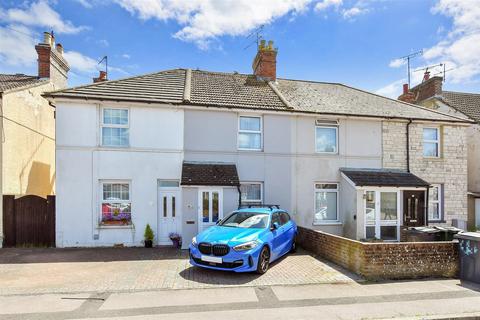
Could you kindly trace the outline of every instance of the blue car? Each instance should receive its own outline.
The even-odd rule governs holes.
[[[190,253],[190,261],[192,265],[211,269],[241,272],[248,272],[255,271],[262,274],[267,271],[271,262],[296,249],[296,242],[297,226],[286,211],[280,209],[276,206],[254,207],[243,208],[233,212],[213,226],[205,230],[193,238],[189,247]]]

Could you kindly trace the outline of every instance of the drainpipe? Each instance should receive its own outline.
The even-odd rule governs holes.
[[[238,194],[238,209],[240,209],[241,205],[241,191],[240,186],[237,186]]]
[[[406,154],[407,168],[407,172],[410,172],[410,159],[409,142],[409,128],[412,122],[412,119],[409,119],[409,121],[406,126]]]
[[[425,199],[426,197],[424,217],[425,225],[428,226],[429,224],[428,218],[429,202],[429,190],[430,186],[427,186],[426,193]],[[440,207],[440,202],[439,205]],[[439,191],[440,193],[440,190]]]

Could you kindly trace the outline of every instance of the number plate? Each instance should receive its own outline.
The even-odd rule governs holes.
[[[215,263],[222,263],[222,258],[216,257],[214,257],[202,255],[201,258],[202,261],[210,262]]]

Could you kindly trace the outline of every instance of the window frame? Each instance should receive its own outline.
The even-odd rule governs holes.
[[[246,205],[251,204],[261,204],[263,203],[264,195],[263,186],[263,182],[259,182],[243,181],[245,182],[240,182],[240,189],[242,185],[260,185],[260,200],[241,200],[241,203]]]
[[[315,153],[322,154],[338,154],[339,152],[339,126],[334,124],[315,124],[315,137],[314,141]],[[336,151],[332,152],[319,151],[317,147],[317,130],[318,128],[329,129],[335,129],[335,150]]]
[[[104,106],[106,107],[101,107],[100,116],[100,146],[104,147],[113,148],[126,148],[130,147],[130,108],[126,107],[116,107]],[[103,128],[124,128],[128,129],[128,141],[127,145],[107,145],[103,143]],[[127,110],[127,123],[126,125],[118,124],[105,124],[104,120],[104,110]]]
[[[130,180],[99,180],[99,208],[98,225],[104,227],[129,227],[133,226],[133,215],[134,209],[133,211],[132,191],[131,187],[132,185]],[[113,203],[117,204],[130,203],[130,220],[127,225],[105,224],[102,221],[102,205],[105,203]],[[105,184],[128,184],[128,200],[118,200],[110,201],[103,198],[104,197],[103,192],[103,188]]]
[[[402,225],[403,214],[401,210],[401,203],[402,201],[401,194],[403,194],[402,190],[397,188],[375,187],[364,188],[363,212],[364,218],[364,238],[367,239],[367,227],[374,227],[375,233],[375,239],[382,239],[381,227],[396,227],[397,240],[382,240],[385,242],[396,242],[400,241],[400,229]],[[397,217],[396,219],[384,220],[381,219],[381,193],[396,193]],[[367,192],[373,192],[375,199],[375,216],[373,222],[373,224],[368,222],[366,213],[367,205]],[[378,235],[381,238],[377,238]]]
[[[237,127],[237,150],[246,151],[262,151],[263,149],[263,117],[260,115],[252,115],[244,114],[238,116]],[[240,140],[239,138],[241,133],[260,134],[260,148],[241,148],[240,145]],[[240,126],[241,118],[258,118],[260,121],[260,129],[259,131],[253,130],[242,130]]]
[[[441,146],[441,131],[439,127],[423,127],[422,132],[422,143],[423,151],[422,149],[423,157],[426,158],[431,158],[436,159],[441,157],[441,151],[442,153]],[[437,155],[435,156],[429,156],[425,155],[425,144],[427,143],[433,143],[437,145]],[[436,130],[437,134],[437,139],[435,140],[425,140],[424,135],[423,137],[425,129],[431,129]]]
[[[437,187],[438,189],[438,200],[432,200],[429,194],[428,199],[428,207],[430,210],[431,206],[431,203],[438,203],[438,219],[431,219],[429,215],[429,212],[427,212],[427,216],[428,222],[439,222],[443,221],[443,185],[441,184],[431,184],[431,185],[428,191],[429,193],[432,188],[433,187]]]
[[[316,226],[319,225],[339,224],[340,222],[339,211],[339,182],[315,182],[313,187],[314,191],[313,207],[314,211],[313,216],[313,221],[312,225]],[[315,218],[316,210],[317,212],[316,205],[316,196],[318,192],[331,192],[336,194],[336,219],[334,220],[331,219],[327,220],[316,221]],[[334,184],[338,187],[335,189],[317,189],[316,185],[318,184]]]

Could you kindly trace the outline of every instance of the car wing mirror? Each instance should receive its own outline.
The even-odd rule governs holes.
[[[273,231],[278,229],[279,228],[279,224],[276,222],[274,222],[271,227],[272,232]]]

